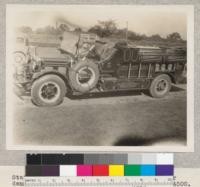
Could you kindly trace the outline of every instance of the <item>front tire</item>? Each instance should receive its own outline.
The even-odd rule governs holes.
[[[171,79],[168,75],[164,74],[161,74],[154,78],[154,79],[151,83],[151,85],[149,89],[150,95],[155,98],[161,98],[167,95],[169,92],[171,88]]]
[[[38,106],[55,106],[60,104],[63,100],[66,93],[66,87],[65,83],[61,78],[56,75],[46,75],[38,79],[33,83],[31,91],[32,102]]]

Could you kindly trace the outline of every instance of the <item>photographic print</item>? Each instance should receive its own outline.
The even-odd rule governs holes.
[[[6,111],[7,149],[42,149],[80,151],[186,151],[193,151],[193,94],[194,32],[193,6],[164,5],[145,6],[123,5],[12,5],[7,5],[6,14]]]

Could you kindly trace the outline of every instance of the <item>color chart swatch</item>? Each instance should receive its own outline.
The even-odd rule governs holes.
[[[147,154],[86,154],[88,155],[80,154],[51,154],[27,155],[26,176],[118,176],[116,177],[123,176],[174,176],[173,154],[154,154],[149,153]]]

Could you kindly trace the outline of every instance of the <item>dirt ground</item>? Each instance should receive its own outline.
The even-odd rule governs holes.
[[[32,104],[29,97],[24,97],[24,100],[17,99],[15,106],[13,134],[15,144],[30,145],[61,145],[65,146],[70,145],[102,145],[106,146],[113,145],[127,145],[131,146],[146,145],[155,145],[163,142],[167,142],[173,144],[177,143],[182,145],[186,143],[186,85],[179,85],[172,88],[172,90],[167,97],[160,99],[155,99],[141,92],[109,93],[99,94],[99,93],[82,96],[75,96],[71,98],[66,97],[63,103],[56,107],[46,108],[48,107],[37,107]]]

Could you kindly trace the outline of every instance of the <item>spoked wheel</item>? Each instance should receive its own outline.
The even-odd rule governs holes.
[[[55,75],[45,75],[34,82],[32,87],[31,94],[33,103],[34,103],[39,106],[55,106],[61,103],[66,93],[66,87],[64,81],[59,77]]]
[[[152,97],[158,98],[165,97],[163,96],[167,95],[171,88],[171,80],[169,76],[165,74],[161,74],[156,77],[155,78],[152,82],[149,90]]]
[[[61,91],[59,86],[57,86],[59,85],[53,82],[47,82],[42,85],[41,86],[39,92],[41,99],[47,102],[52,102],[56,100],[59,96],[60,95],[60,91]]]

